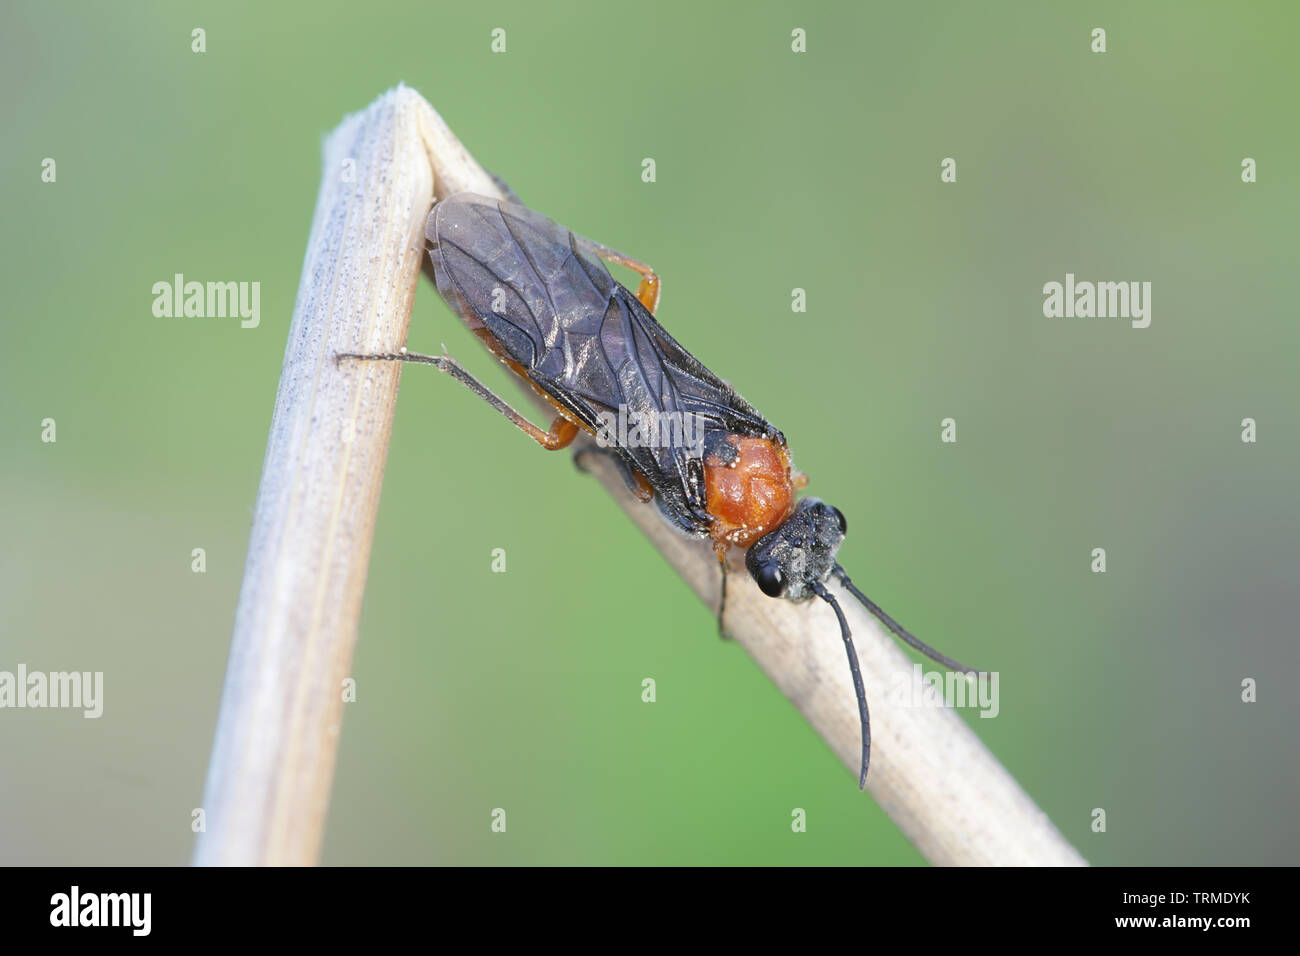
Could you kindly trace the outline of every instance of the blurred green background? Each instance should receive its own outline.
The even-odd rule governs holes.
[[[1001,714],[974,727],[1078,848],[1095,864],[1295,863],[1299,846],[1295,597],[1300,550],[1295,222],[1300,221],[1294,3],[963,4],[422,3],[5,4],[0,25],[6,313],[0,333],[0,670],[104,670],[105,713],[0,710],[0,863],[179,863],[189,860],[268,425],[319,179],[321,136],[401,80],[425,94],[474,153],[542,213],[654,264],[666,282],[660,320],[785,431],[813,492],[844,509],[852,530],[840,558],[873,598],[942,651],[1001,672]],[[447,379],[416,367],[404,376],[382,504],[323,860],[327,863],[921,863],[919,856],[738,647],[717,640],[710,615],[588,478],[532,445]],[[1069,272],[1083,279],[1152,281],[1153,324],[1043,318],[1041,286]],[[179,271],[196,280],[260,281],[262,323],[153,317],[151,286]],[[495,384],[504,380],[426,284],[411,327],[412,349],[447,348]],[[509,810],[508,835],[489,832],[492,807]],[[1109,573],[1090,573],[1090,550],[1107,548]],[[1239,701],[1244,677],[1259,679],[1259,703]],[[937,440],[945,416],[958,420],[957,445]],[[794,806],[809,811],[808,833],[790,833]],[[1245,416],[1259,421],[1258,444],[1239,441]],[[1108,810],[1107,833],[1089,831],[1092,807]],[[807,289],[808,313],[791,314],[792,288]],[[942,158],[957,159],[957,183],[939,182]],[[1240,182],[1244,156],[1258,160],[1258,183]],[[1089,52],[1095,26],[1109,31],[1106,54]],[[43,418],[57,419],[57,444],[39,440]],[[639,700],[645,676],[657,679],[658,703]],[[807,53],[790,52],[792,28],[807,30]],[[489,52],[494,27],[507,30],[507,53]],[[490,573],[495,547],[507,549],[508,573]],[[192,548],[206,548],[207,573],[191,573]],[[657,183],[640,181],[642,158],[657,160]],[[192,28],[206,30],[207,53],[191,53]],[[57,182],[41,182],[43,158],[57,160]]]

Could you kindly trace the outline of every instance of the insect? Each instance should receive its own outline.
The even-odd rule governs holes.
[[[858,589],[835,559],[848,527],[843,513],[815,497],[796,498],[808,479],[794,468],[785,437],[725,382],[682,347],[655,319],[661,282],[650,266],[575,233],[516,201],[499,200],[472,193],[457,193],[434,204],[426,226],[429,271],[442,298],[489,350],[556,411],[548,429],[536,425],[477,380],[453,358],[412,353],[342,354],[337,358],[401,361],[432,365],[466,385],[545,449],[563,449],[583,431],[599,437],[639,499],[654,503],[663,517],[685,535],[711,541],[723,571],[719,625],[725,605],[727,551],[744,547],[746,568],[764,595],[799,602],[818,597],[834,610],[849,661],[861,722],[860,789],[864,787],[870,756],[869,713],[849,624],[826,583],[833,576],[902,641],[952,670],[976,673],[915,638]],[[636,295],[612,277],[605,262],[621,263],[641,276]],[[634,434],[613,425],[636,421]]]

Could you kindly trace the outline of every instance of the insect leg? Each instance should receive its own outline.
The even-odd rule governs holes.
[[[518,195],[502,177],[489,170],[485,170],[496,185],[510,202],[520,205],[525,205]]]
[[[403,351],[398,353],[365,354],[343,353],[336,356],[336,363],[345,359],[400,361],[431,365],[454,378],[484,400],[543,447],[549,450],[558,450],[567,447],[580,431],[577,425],[562,416],[557,416],[548,432],[529,421],[506,402],[477,380],[453,358],[447,355],[433,356]]]
[[[587,454],[606,454],[614,463],[624,480],[629,491],[641,502],[650,502],[654,497],[654,490],[647,479],[639,472],[635,470],[611,448],[598,445],[586,444],[574,452],[574,462],[576,467],[583,471],[588,470],[582,461]]]
[[[602,244],[584,238],[583,239],[602,260],[619,264],[631,269],[642,277],[636,296],[651,314],[655,313],[660,298],[661,286],[660,279],[650,266]]]
[[[727,581],[728,577],[726,556],[727,546],[723,544],[715,544],[715,551],[721,571],[720,597],[717,615],[718,636],[722,639],[729,639],[729,635],[725,632],[724,621],[727,593]]]

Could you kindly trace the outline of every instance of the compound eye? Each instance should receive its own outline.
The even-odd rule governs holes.
[[[764,564],[754,569],[752,575],[760,590],[766,595],[774,598],[782,596],[786,587],[786,577],[777,564]]]
[[[841,511],[833,506],[830,507],[837,519],[841,534],[847,534],[847,522],[845,517]]]

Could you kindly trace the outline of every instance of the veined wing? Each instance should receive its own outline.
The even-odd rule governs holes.
[[[525,368],[533,382],[594,432],[620,411],[671,423],[674,415],[689,428],[771,436],[776,431],[726,383],[706,368],[664,330],[633,294],[613,279],[593,244],[525,206],[461,192],[436,205],[428,229],[437,284],[442,295],[471,325],[485,326],[511,358]],[[677,482],[690,506],[703,512],[704,492],[700,447],[672,443],[661,447],[620,446],[620,452],[654,484]]]

